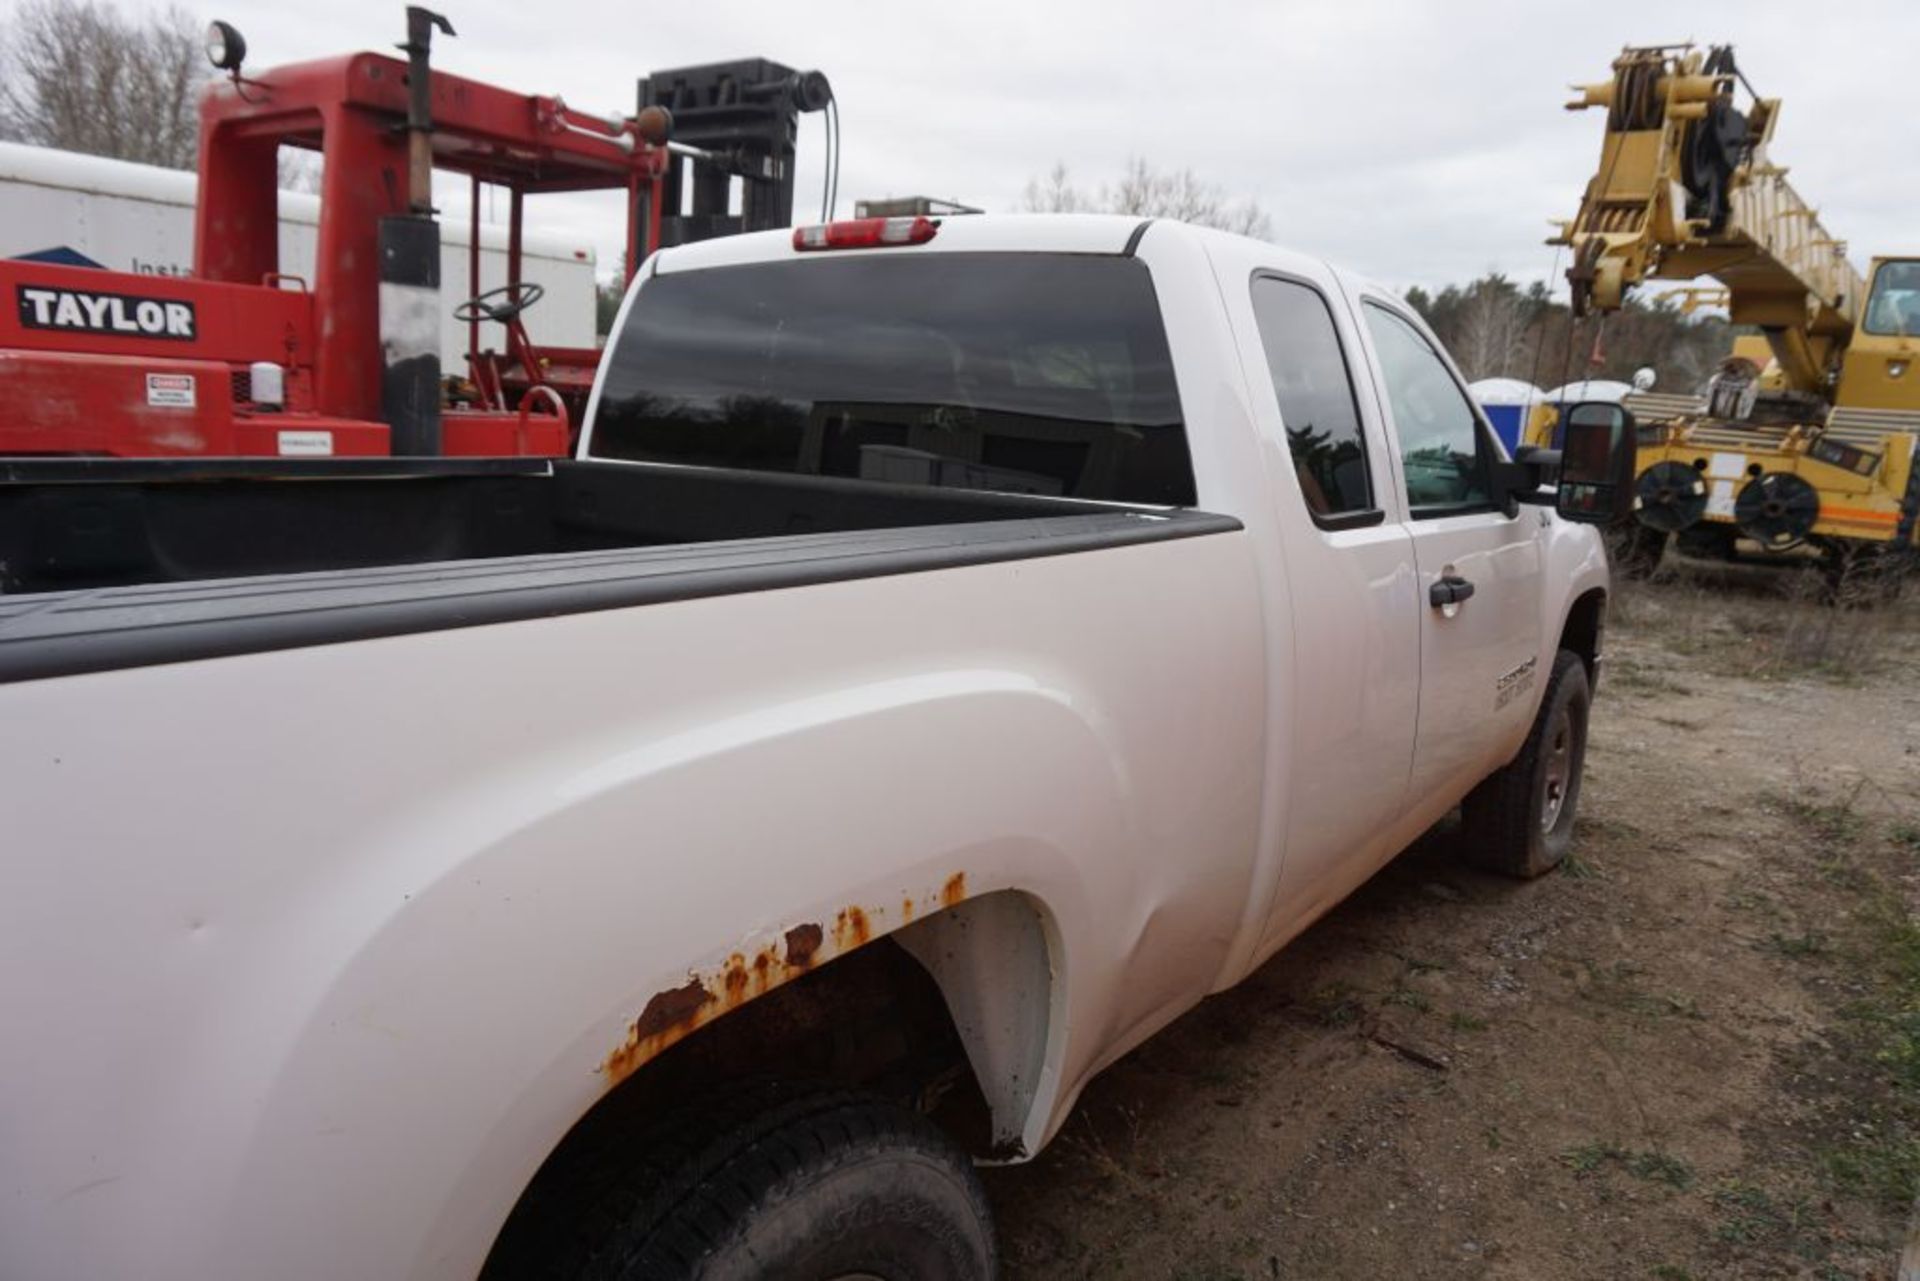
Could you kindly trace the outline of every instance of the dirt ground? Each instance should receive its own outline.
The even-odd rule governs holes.
[[[1447,830],[1434,832],[1239,987],[1209,1001],[1096,1079],[1058,1140],[1032,1165],[988,1173],[1008,1278],[1552,1278],[1893,1277],[1920,1170],[1920,748],[1920,608],[1827,610],[1782,574],[1684,567],[1666,582],[1633,586],[1616,605],[1593,729],[1575,856],[1557,873],[1525,885],[1464,869]]]

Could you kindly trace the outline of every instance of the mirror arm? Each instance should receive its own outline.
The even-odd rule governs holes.
[[[1493,481],[1496,492],[1502,497],[1500,503],[1509,517],[1517,516],[1520,504],[1555,507],[1558,493],[1551,486],[1561,463],[1561,451],[1528,445],[1516,448],[1513,462],[1495,462]]]

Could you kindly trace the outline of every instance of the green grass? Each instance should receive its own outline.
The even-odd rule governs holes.
[[[1560,1158],[1579,1177],[1589,1176],[1607,1168],[1620,1168],[1633,1177],[1643,1181],[1660,1183],[1682,1191],[1692,1185],[1694,1176],[1691,1166],[1679,1156],[1655,1150],[1634,1151],[1610,1142],[1594,1141],[1568,1150]]]
[[[1693,690],[1662,672],[1644,667],[1629,660],[1615,659],[1608,663],[1605,686],[1612,689],[1645,694],[1662,694],[1682,696],[1692,696]]]
[[[1559,866],[1559,872],[1573,879],[1605,879],[1605,872],[1596,864],[1584,859],[1572,852],[1568,852],[1563,858]]]
[[[1821,1156],[1827,1174],[1841,1187],[1891,1208],[1907,1206],[1913,1201],[1915,1187],[1920,1187],[1920,1141],[1909,1138],[1884,1141],[1870,1139],[1839,1148],[1829,1148]]]
[[[1634,1013],[1655,1017],[1677,1017],[1696,1020],[1705,1020],[1707,1016],[1699,1007],[1696,998],[1689,995],[1677,993],[1653,994],[1632,991],[1619,1001],[1622,1007]]]
[[[1869,924],[1869,944],[1854,961],[1861,971],[1877,980],[1868,994],[1841,1008],[1842,1020],[1856,1044],[1842,1047],[1872,1066],[1880,1087],[1875,1096],[1858,1098],[1855,1103],[1867,1123],[1858,1127],[1849,1142],[1828,1149],[1822,1158],[1826,1171],[1841,1187],[1873,1199],[1890,1209],[1910,1205],[1920,1194],[1920,925],[1897,892],[1881,885],[1864,914]]]
[[[1335,983],[1314,992],[1306,1001],[1306,1014],[1323,1027],[1334,1028],[1351,1025],[1361,1016],[1362,1008],[1358,996],[1350,986],[1343,983]]]
[[[1610,1162],[1624,1158],[1625,1150],[1613,1144],[1595,1141],[1570,1149],[1562,1154],[1562,1159],[1576,1174],[1583,1175],[1593,1173]]]
[[[1820,1221],[1820,1214],[1804,1197],[1779,1198],[1755,1184],[1734,1179],[1714,1190],[1711,1198],[1721,1215],[1714,1234],[1721,1242],[1733,1245],[1753,1245],[1786,1249],[1810,1262],[1824,1256],[1830,1245]]]
[[[1808,931],[1796,936],[1790,936],[1775,932],[1770,934],[1765,945],[1770,950],[1787,957],[1799,959],[1823,955],[1831,949],[1827,935],[1816,931]]]
[[[1841,799],[1824,799],[1797,791],[1769,793],[1761,797],[1763,803],[1783,814],[1820,842],[1829,845],[1851,845],[1863,835],[1866,824],[1857,804],[1864,784],[1863,779]]]
[[[1654,1151],[1631,1153],[1626,1160],[1626,1168],[1631,1175],[1644,1181],[1663,1183],[1677,1189],[1686,1189],[1693,1181],[1693,1171],[1687,1162],[1669,1153]]]

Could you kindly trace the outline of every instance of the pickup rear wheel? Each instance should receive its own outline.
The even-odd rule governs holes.
[[[1532,730],[1517,757],[1471,792],[1463,804],[1464,852],[1469,861],[1487,870],[1522,878],[1536,877],[1558,866],[1570,848],[1583,768],[1591,700],[1590,685],[1584,661],[1571,650],[1559,650]]]
[[[545,1240],[521,1239],[511,1258],[491,1259],[486,1277],[565,1277],[579,1281],[743,1281],[774,1277],[806,1281],[847,1281],[870,1277],[896,1281],[979,1281],[996,1275],[995,1250],[989,1208],[970,1160],[920,1114],[876,1096],[843,1091],[795,1094],[773,1089],[744,1111],[739,1100],[703,1113],[709,1120],[681,1115],[641,1142],[607,1149],[574,1186],[586,1195],[572,1205],[548,1207]]]

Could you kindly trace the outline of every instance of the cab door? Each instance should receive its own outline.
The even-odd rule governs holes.
[[[1419,615],[1420,695],[1409,796],[1412,806],[1445,808],[1516,753],[1526,737],[1547,673],[1541,670],[1544,510],[1525,506],[1513,517],[1493,504],[1492,464],[1501,456],[1494,435],[1433,339],[1413,317],[1389,300],[1366,295],[1359,308],[1371,342],[1373,370],[1389,422],[1389,445],[1396,457],[1417,574],[1415,609]]]
[[[1348,892],[1390,855],[1394,823],[1404,808],[1413,755],[1419,673],[1413,557],[1362,352],[1366,343],[1332,273],[1313,260],[1269,250],[1255,265],[1243,256],[1216,260],[1215,272],[1233,324],[1266,467],[1266,492],[1286,569],[1292,680],[1284,723],[1291,738],[1283,822],[1286,853],[1255,955],[1263,955]]]

